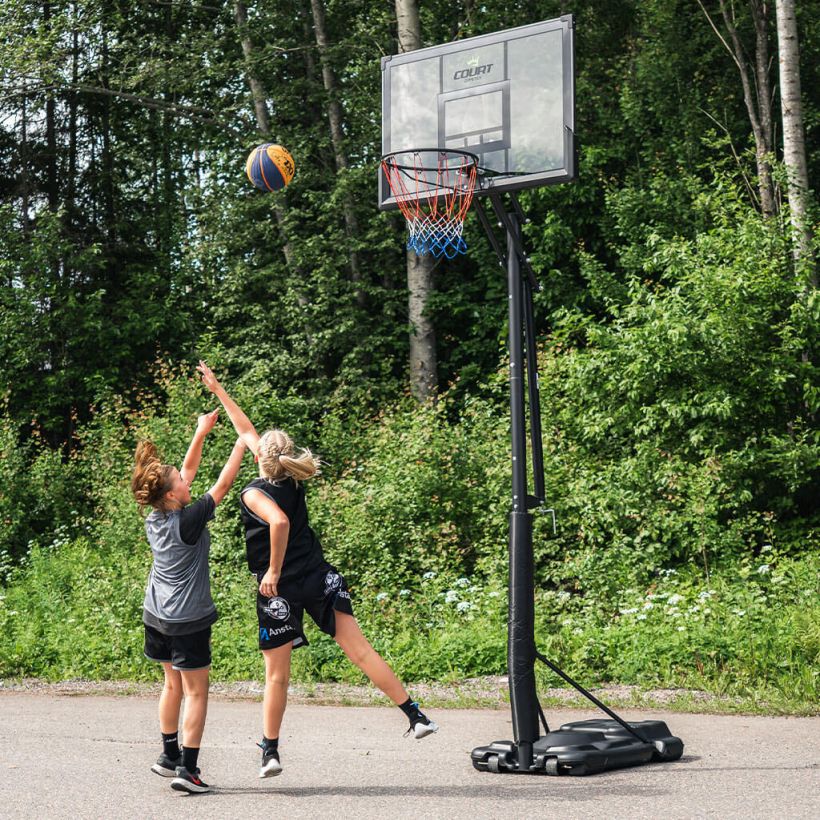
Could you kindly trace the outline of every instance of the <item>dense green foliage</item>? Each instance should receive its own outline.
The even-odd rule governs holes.
[[[392,4],[331,0],[325,7],[349,168],[336,172],[309,4],[297,1],[248,3],[255,70],[268,91],[274,135],[296,157],[297,178],[276,200],[249,188],[243,158],[258,139],[233,4],[7,1],[0,31],[0,302],[0,675],[144,677],[156,674],[141,658],[140,599],[150,558],[127,483],[136,439],[149,435],[172,463],[181,460],[197,414],[211,404],[191,375],[194,360],[207,357],[257,424],[283,426],[327,461],[324,477],[310,486],[311,515],[329,555],[349,577],[366,632],[404,678],[449,678],[504,670],[506,543],[509,470],[505,348],[506,284],[475,219],[466,223],[470,257],[440,264],[430,309],[438,339],[440,400],[419,408],[406,397],[407,304],[401,220],[375,210],[374,178],[379,150],[379,57],[397,51]],[[793,269],[786,206],[769,221],[757,211],[752,140],[735,66],[696,5],[687,0],[522,2],[430,3],[421,8],[424,41],[431,44],[574,12],[577,24],[579,182],[524,192],[525,239],[543,289],[536,297],[547,492],[559,520],[535,518],[539,642],[585,680],[678,684],[727,691],[768,690],[805,703],[816,699],[818,498],[820,385],[816,365],[820,303],[815,289]],[[215,631],[216,676],[256,676],[260,668],[235,497],[230,497],[212,525],[214,589],[222,617]],[[818,7],[814,0],[799,8],[810,179],[818,172]],[[295,655],[296,674],[311,679],[356,677],[326,639],[312,632],[311,647]],[[205,490],[230,449],[231,433],[222,423],[208,442],[197,488]],[[753,44],[747,5],[736,4],[738,31]],[[359,235],[347,236],[343,208],[352,206]],[[350,252],[358,253],[361,279],[351,276]]]

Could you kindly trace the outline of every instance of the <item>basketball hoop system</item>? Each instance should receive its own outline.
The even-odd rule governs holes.
[[[419,255],[430,254],[437,258],[444,256],[449,259],[466,252],[467,246],[463,236],[463,223],[472,202],[478,174],[478,156],[465,151],[436,148],[393,152],[382,157],[381,166],[393,195],[407,223],[409,232],[407,246]]]

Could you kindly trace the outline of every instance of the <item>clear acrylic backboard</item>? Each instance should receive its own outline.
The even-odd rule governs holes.
[[[466,151],[479,157],[479,176],[475,196],[569,181],[576,177],[574,126],[574,24],[572,14],[556,19],[383,58],[382,63],[382,155],[403,151],[442,149]],[[379,175],[379,208],[385,209],[397,207],[383,171]]]

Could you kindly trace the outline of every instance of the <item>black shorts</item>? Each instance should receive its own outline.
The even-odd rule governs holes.
[[[197,632],[184,635],[166,635],[144,623],[145,634],[144,653],[149,660],[165,663],[171,663],[175,670],[190,671],[208,668],[211,664],[211,650],[210,646],[211,626]]]
[[[339,611],[353,616],[353,612],[350,594],[345,580],[334,567],[325,562],[302,578],[281,583],[277,587],[278,595],[271,598],[261,595],[258,586],[266,572],[256,573],[257,587],[257,611],[259,631],[259,648],[263,650],[277,648],[291,642],[294,648],[307,644],[303,629],[303,617],[305,610],[322,632],[334,637],[336,629],[335,611]]]

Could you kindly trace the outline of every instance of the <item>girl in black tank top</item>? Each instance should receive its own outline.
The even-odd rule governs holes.
[[[263,703],[262,778],[278,774],[282,771],[278,748],[279,733],[285,709],[291,650],[307,643],[301,624],[306,610],[320,629],[333,637],[350,659],[405,713],[410,723],[409,732],[419,739],[438,731],[438,726],[421,712],[387,663],[378,655],[362,633],[353,614],[350,594],[343,576],[324,559],[320,543],[310,526],[302,482],[319,474],[320,461],[308,450],[296,451],[290,437],[282,430],[270,430],[260,436],[246,415],[231,398],[203,361],[198,367],[204,385],[220,400],[237,432],[256,457],[260,474],[241,493],[241,516],[244,524],[248,565],[257,580],[256,608],[259,626],[259,643],[266,665],[265,695]]]

